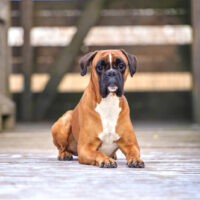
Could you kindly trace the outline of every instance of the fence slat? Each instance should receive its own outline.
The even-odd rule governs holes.
[[[104,7],[107,9],[119,9],[124,8],[128,9],[135,8],[157,8],[161,9],[166,8],[188,8],[190,4],[190,1],[186,0],[170,0],[166,1],[150,0],[111,0],[107,1]],[[89,0],[80,0],[64,1],[66,0],[60,1],[48,1],[44,0],[46,1],[36,1],[34,2],[36,11],[37,10],[55,10],[66,9],[73,10],[78,9],[83,10],[85,5],[85,3],[89,2]],[[13,9],[17,9],[19,7],[20,1],[12,1],[11,3]]]
[[[121,10],[102,10],[101,15],[99,22],[95,25],[100,26],[107,26],[142,25],[171,25],[190,24],[189,14],[186,9],[125,9]],[[37,11],[34,15],[34,22],[33,26],[45,26],[49,27],[56,26],[75,26],[78,20],[82,13],[81,10],[70,11],[72,10],[59,10],[55,11],[47,10],[45,11]],[[12,26],[20,26],[21,22],[19,16],[20,15],[13,15],[11,22]],[[17,9],[16,11],[12,11],[12,13],[18,12]],[[44,15],[43,12],[48,13]]]
[[[138,120],[147,120],[151,121],[153,120],[166,121],[166,120],[171,122],[178,121],[182,121],[191,120],[191,109],[192,111],[191,104],[192,106],[191,97],[191,91],[184,91],[176,92],[178,91],[170,92],[148,92],[125,92],[125,96],[130,104],[130,109],[131,119]],[[45,115],[45,119],[54,121],[64,113],[68,110],[74,109],[77,104],[82,96],[82,92],[76,93],[58,93],[54,101],[53,100],[53,105],[57,106],[51,106]],[[19,105],[19,100],[20,94],[13,94],[15,100]],[[34,94],[35,99],[38,94]],[[19,115],[19,113],[16,114]]]
[[[195,122],[200,124],[200,1],[198,0],[193,0],[192,3],[192,13],[193,31],[193,73],[193,115]]]
[[[127,25],[153,25],[176,24],[190,24],[189,12],[187,12],[190,5],[190,1],[186,0],[167,0],[169,1],[145,0],[108,0],[105,6],[105,11],[101,11],[101,17],[97,25],[118,25],[122,24]],[[34,3],[35,7],[34,12],[34,22],[33,26],[69,26],[76,25],[83,9],[85,4],[89,0],[79,0],[75,1],[37,1]],[[20,18],[19,6],[21,2],[12,2],[12,26],[20,26],[21,23]],[[134,15],[128,15],[133,12],[130,10],[135,10]],[[121,11],[123,7],[124,11]],[[142,9],[147,11],[141,11]],[[113,10],[115,14],[113,16]],[[156,13],[153,12],[156,11]]]
[[[32,0],[22,0],[21,6],[22,12],[22,26],[24,30],[24,44],[22,48],[22,69],[24,76],[24,89],[22,97],[21,106],[21,110],[22,120],[25,121],[30,121],[32,116],[32,103],[31,84],[32,64],[32,59],[33,57],[31,43],[30,38],[30,34],[32,26],[33,7],[33,3]]]
[[[140,46],[136,45],[132,46],[127,46],[84,46],[82,49],[81,55],[79,55],[76,58],[73,65],[73,69],[71,69],[71,72],[80,72],[80,67],[78,64],[78,60],[82,54],[83,54],[89,51],[93,51],[99,49],[114,49],[112,48],[121,49],[126,49],[128,52],[137,56],[139,64],[138,65],[138,71],[145,72],[168,72],[187,71],[191,71],[190,45],[156,45]],[[34,47],[33,50],[34,51],[33,70],[34,73],[46,73],[50,71],[52,67],[52,65],[55,61],[57,56],[58,56],[60,51],[62,51],[64,47],[51,47],[45,46],[47,47]],[[12,62],[13,66],[13,73],[21,73],[22,71],[21,62],[22,58],[20,52],[21,47],[13,47],[13,58]]]

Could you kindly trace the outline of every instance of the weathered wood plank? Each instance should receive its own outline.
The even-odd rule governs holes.
[[[132,79],[129,75],[124,88],[126,92],[127,91],[133,91],[131,92],[139,91],[141,92],[144,91],[191,91],[192,87],[192,77],[190,72],[173,72],[175,73],[169,72],[142,72],[138,73]],[[80,73],[69,73],[65,74],[58,88],[58,92],[64,93],[71,92],[80,92],[84,91],[88,84],[90,79],[90,72],[83,77],[85,78],[81,77]],[[33,93],[39,93],[43,91],[50,77],[48,73],[44,73],[40,74],[32,74],[32,81],[31,88]],[[21,93],[23,90],[23,78],[22,74],[12,74],[10,77],[10,91],[13,93]],[[87,70],[91,71],[91,69]]]
[[[187,91],[178,91],[180,92],[174,91],[176,92],[125,92],[125,96],[126,96],[130,106],[131,118],[135,120],[141,121],[145,120],[150,121],[168,121],[172,122],[176,121],[192,121],[192,93]],[[59,117],[65,112],[74,108],[80,100],[81,96],[82,96],[82,92],[72,92],[68,93],[57,93],[56,97],[52,104],[57,106],[51,106],[45,114],[44,119],[49,121],[50,120],[55,121]],[[14,93],[13,97],[17,105],[17,110],[20,109],[20,94]],[[40,94],[34,94],[33,99],[37,99]],[[20,119],[20,112],[17,112],[17,119]]]
[[[5,129],[13,128],[15,124],[15,106],[13,102],[8,98],[9,94],[9,87],[8,80],[11,68],[10,61],[11,56],[10,55],[10,48],[8,47],[7,40],[7,36],[9,25],[9,2],[6,0],[1,0],[0,3],[0,130]]]
[[[1,2],[0,0],[0,94],[6,95],[8,94],[7,87],[8,76],[8,72],[10,69],[10,67],[8,65],[9,49],[7,43],[7,35],[9,16],[9,11],[8,7],[9,5],[7,1],[6,0],[2,0]]]
[[[4,95],[3,96],[0,92],[0,110],[1,114],[0,116],[3,130],[4,129],[10,129],[14,128],[15,124],[15,105],[9,98]]]
[[[108,1],[107,1],[104,7],[107,9],[119,9],[124,8],[128,9],[143,8],[156,8],[160,9],[167,8],[189,8],[190,6],[190,1],[186,0],[170,0],[166,1],[148,0],[149,1],[143,0],[122,0],[124,1],[118,0],[110,0]],[[74,10],[78,9],[83,11],[84,7],[89,0],[76,0],[74,1],[48,1],[50,2],[44,1],[35,1],[35,10],[63,10],[65,9]],[[19,1],[12,1],[11,3],[13,11],[14,10],[18,9],[21,2]]]
[[[52,68],[51,77],[45,88],[43,93],[39,96],[36,102],[36,119],[41,119],[44,115],[46,111],[49,107],[53,100],[56,95],[57,89],[57,87],[65,73],[71,68],[74,60],[80,50],[80,46],[81,46],[86,35],[92,26],[94,26],[99,18],[100,12],[103,6],[104,2],[103,0],[91,0],[87,5],[83,13],[77,26],[77,31],[72,40],[70,44],[70,45],[63,49],[63,50],[59,55],[55,63]]]
[[[109,12],[109,10],[105,10],[101,15],[100,19],[96,25],[99,26],[109,26],[140,25],[172,25],[189,24],[190,22],[188,12],[187,14],[185,13],[180,15],[176,14],[170,15],[162,13],[161,14],[143,15],[138,13],[143,11],[139,10],[130,10],[126,9],[128,10],[118,10],[120,11],[115,10]],[[79,16],[55,16],[51,15],[53,16],[42,17],[44,16],[35,16],[34,21],[34,26],[74,26],[78,20]],[[146,12],[150,12],[147,9]],[[187,12],[184,9],[183,12]],[[76,11],[79,12],[81,11]]]
[[[186,0],[163,1],[159,2],[156,0],[143,1],[117,0],[112,0],[107,2],[105,10],[101,12],[101,17],[97,25],[137,25],[153,25],[176,24],[189,24],[190,22],[189,10],[190,6],[190,1]],[[39,1],[35,2],[34,22],[33,26],[69,26],[76,25],[80,16],[84,6],[88,1],[67,1],[41,2]],[[20,2],[12,2],[12,26],[20,26],[21,22],[20,17],[19,19],[20,13],[19,8]]]
[[[189,24],[189,18],[185,15],[181,15],[169,16],[162,14],[164,15],[142,16],[134,16],[136,15],[129,16],[131,15],[123,16],[102,16],[97,24],[97,26],[112,26],[137,25],[167,25],[165,24],[174,25],[185,24]],[[78,17],[49,17],[48,19],[43,17],[35,17],[35,22],[34,26],[75,26],[77,19],[78,21]],[[50,19],[54,19],[53,21]]]
[[[76,58],[70,72],[80,72],[80,67],[78,63],[80,56],[89,51],[93,51],[99,49],[126,49],[128,52],[137,56],[139,64],[138,67],[138,71],[143,72],[166,72],[187,71],[191,71],[190,45],[155,45],[141,46],[135,45],[133,46],[84,46],[81,53]],[[33,73],[46,73],[50,71],[52,67],[52,65],[55,61],[60,51],[62,51],[64,47],[33,47],[34,54],[33,65]],[[20,52],[21,47],[13,47],[13,61],[12,59],[13,67],[13,73],[21,73],[22,71],[21,62],[22,58]]]
[[[147,45],[143,46],[137,45],[133,45],[135,46],[106,46],[106,49],[125,49],[130,53],[137,56],[138,60],[138,72],[164,72],[187,71],[191,71],[190,60],[190,46],[188,45]],[[92,51],[96,49],[105,49],[105,46],[89,46],[84,48],[83,49],[83,50]]]
[[[6,32],[5,28],[6,30],[4,23],[2,26],[0,23],[0,46],[1,44],[0,49],[0,93],[5,95],[6,93],[6,61],[7,63],[6,58],[7,60],[6,53],[6,49],[7,51],[6,44]]]
[[[188,8],[190,3],[188,0],[171,0],[165,1],[151,0],[145,1],[147,0],[122,0],[124,1],[118,0],[110,0],[112,1],[108,1],[106,6],[104,7],[109,9],[111,8],[115,9],[119,9],[123,7],[126,8],[161,8]]]
[[[75,157],[74,161],[59,161],[56,159],[57,151],[52,142],[52,138],[50,132],[51,125],[37,124],[19,125],[15,131],[0,135],[0,172],[1,176],[0,185],[0,198],[4,200],[17,199],[36,199],[66,199],[75,200],[79,199],[96,200],[102,200],[102,196],[106,199],[115,199],[119,200],[130,199],[160,199],[164,200],[175,199],[200,199],[199,184],[200,186],[200,146],[199,127],[195,127],[191,124],[157,123],[134,123],[134,127],[141,150],[141,156],[147,167],[143,169],[128,169],[125,158],[119,150],[117,153],[117,160],[118,168],[114,169],[102,169],[94,166],[84,165],[80,165]]]
[[[100,19],[96,25],[99,26],[109,26],[113,25],[117,26],[132,25],[164,25],[168,24],[169,25],[190,24],[190,19],[188,9],[174,9],[136,9],[104,10],[101,13]],[[47,10],[43,11],[37,11],[34,16],[34,22],[33,26],[75,26],[78,21],[79,17],[81,16],[82,12],[81,10],[73,10],[75,11],[69,10]],[[12,11],[13,15],[11,22],[13,26],[21,26],[21,21],[18,15],[15,15],[14,13],[19,11]]]
[[[3,127],[2,121],[2,117],[1,110],[0,111],[0,133],[2,131]],[[0,107],[0,109],[1,109],[1,108]]]
[[[142,120],[151,121],[155,120],[164,121],[191,121],[192,117],[191,109],[192,105],[191,92],[179,92],[174,92],[125,92],[125,96],[126,96],[129,103],[130,108],[131,118],[135,120]],[[46,112],[45,118],[51,120],[55,120],[65,112],[65,111],[73,109],[79,101],[82,93],[68,93],[66,94],[58,94],[54,102],[58,106],[51,106],[47,113]]]
[[[25,121],[30,121],[32,117],[32,103],[31,84],[32,64],[32,59],[33,57],[31,43],[30,34],[32,26],[33,10],[33,4],[32,0],[23,0],[21,4],[22,14],[22,26],[24,30],[24,44],[22,48],[22,57],[23,55],[22,64],[22,69],[24,77],[24,89],[21,102],[22,104],[21,109],[22,115],[22,119]]]
[[[200,1],[198,0],[193,0],[192,3],[192,15],[193,33],[193,47],[192,51],[193,57],[193,80],[193,115],[195,122],[200,124]]]

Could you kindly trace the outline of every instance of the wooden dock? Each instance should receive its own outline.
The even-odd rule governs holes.
[[[5,200],[21,200],[25,199],[34,200],[68,199],[73,200],[80,199],[89,200],[116,199],[118,200],[127,199],[200,199],[200,126],[189,124],[160,124],[135,123],[135,129],[141,148],[142,159],[145,161],[146,168],[142,169],[129,169],[126,165],[125,157],[118,151],[118,168],[114,169],[102,169],[97,167],[78,164],[77,159],[70,161],[56,161],[57,151],[53,145],[50,130],[50,124],[21,124],[17,126],[15,131],[0,133],[0,199]]]

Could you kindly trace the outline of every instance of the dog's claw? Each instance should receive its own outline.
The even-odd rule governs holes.
[[[144,162],[142,161],[132,161],[128,163],[128,167],[131,168],[144,168],[145,166]]]
[[[137,164],[138,167],[140,168],[144,168],[145,166],[144,162],[142,161],[143,162],[138,161]]]
[[[73,157],[71,156],[68,156],[64,157],[64,160],[71,161],[69,160],[73,160]]]
[[[115,162],[110,161],[108,162],[103,162],[100,164],[100,168],[117,168],[117,163]]]
[[[100,165],[100,168],[104,168],[105,163],[103,161]]]
[[[71,156],[66,156],[62,157],[63,158],[59,157],[58,160],[63,161],[69,161],[73,160],[73,157]]]
[[[61,161],[69,161],[73,160],[73,156],[69,153],[67,152],[65,152],[63,153],[58,156],[58,160]]]

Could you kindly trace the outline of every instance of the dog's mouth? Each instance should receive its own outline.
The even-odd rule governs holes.
[[[121,97],[123,93],[123,80],[118,78],[119,77],[111,78],[113,77],[109,78],[109,77],[104,78],[103,75],[99,81],[99,86],[100,94],[102,98],[106,98],[109,93],[114,94],[114,93],[119,97]]]
[[[114,85],[115,86],[108,86],[108,91],[112,93],[116,92],[118,88],[118,87]]]

